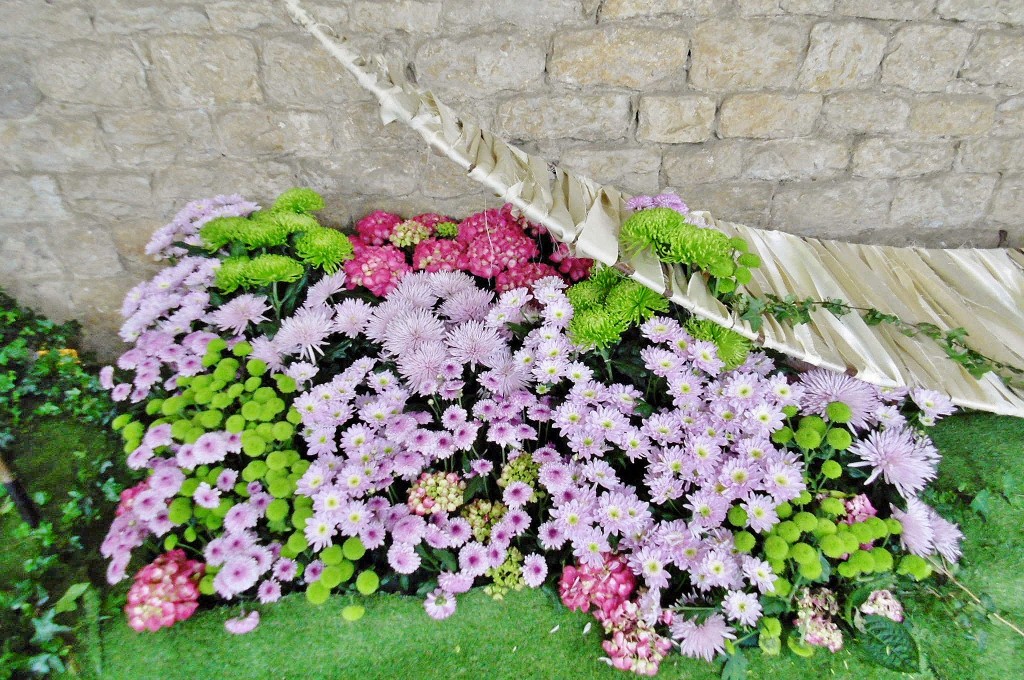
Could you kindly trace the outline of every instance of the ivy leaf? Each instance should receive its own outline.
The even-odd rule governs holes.
[[[989,489],[984,489],[976,495],[970,504],[970,508],[979,513],[983,518],[988,519],[991,509],[992,500],[994,495]]]
[[[863,649],[871,660],[878,665],[901,672],[909,673],[918,672],[920,665],[920,657],[917,645],[906,626],[885,617],[874,615],[864,616],[863,631],[859,637]]]
[[[90,588],[90,583],[76,583],[71,585],[60,599],[54,604],[54,613],[60,613],[77,610],[77,605],[76,601]]]
[[[54,617],[57,613],[55,609],[49,609],[41,617],[32,619],[32,624],[35,630],[34,634],[30,641],[33,645],[42,645],[56,638],[60,633],[69,632],[71,628],[54,622]]]
[[[722,680],[744,680],[747,676],[749,665],[748,661],[743,651],[738,648],[729,656],[723,667],[721,677]]]

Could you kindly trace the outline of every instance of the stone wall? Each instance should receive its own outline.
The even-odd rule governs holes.
[[[416,77],[458,109],[528,149],[588,175],[642,193],[673,187],[692,205],[728,219],[802,234],[895,244],[995,246],[1001,228],[1020,246],[1024,228],[1024,4],[1017,0],[352,0],[306,4],[363,50],[381,50],[407,61]],[[126,289],[154,270],[141,251],[150,233],[190,199],[236,190],[261,200],[293,185],[310,185],[329,197],[328,219],[339,225],[376,206],[410,213],[428,209],[462,215],[496,203],[448,163],[432,156],[414,134],[395,125],[380,128],[372,100],[293,24],[277,0],[2,0],[0,18],[0,285],[54,317],[85,320],[93,347],[111,353],[120,298]]]

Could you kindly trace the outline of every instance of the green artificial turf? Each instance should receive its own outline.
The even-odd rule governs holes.
[[[600,632],[596,624],[584,635],[589,616],[569,612],[536,590],[513,593],[503,602],[495,602],[479,591],[460,597],[457,614],[442,623],[428,619],[418,599],[389,595],[358,598],[367,608],[366,616],[355,624],[342,620],[341,611],[350,598],[334,598],[321,607],[310,605],[301,594],[288,597],[275,605],[259,607],[264,620],[255,632],[238,638],[225,632],[222,621],[238,613],[238,608],[220,608],[199,613],[190,620],[158,634],[135,634],[119,616],[104,625],[101,678],[130,680],[159,679],[368,678],[627,678],[601,663]],[[979,595],[986,593],[1000,612],[1021,627],[1024,619],[1024,420],[968,413],[945,420],[934,430],[934,438],[944,456],[934,501],[961,523],[967,535],[958,578]],[[750,678],[767,679],[819,678],[973,680],[1024,678],[1024,640],[1004,626],[977,621],[970,629],[956,623],[957,616],[978,616],[979,608],[962,606],[966,596],[949,597],[956,589],[948,584],[907,603],[923,653],[921,674],[901,675],[866,663],[854,648],[832,655],[822,652],[805,661],[786,653],[773,659],[750,651]],[[719,676],[720,667],[672,655],[663,665],[659,677],[710,680]],[[980,493],[984,500],[974,504],[988,514],[983,516],[965,506]]]

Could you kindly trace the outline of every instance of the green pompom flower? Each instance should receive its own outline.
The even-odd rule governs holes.
[[[645,286],[633,280],[624,280],[614,287],[608,295],[606,302],[606,307],[609,312],[621,320],[631,324],[639,324],[659,312],[667,312],[669,307],[669,301]]]
[[[569,329],[570,336],[577,345],[586,348],[593,347],[601,351],[616,343],[628,328],[628,323],[624,322],[616,317],[604,308],[592,308],[578,311],[570,322]]]
[[[307,188],[292,188],[281,194],[276,200],[273,206],[274,210],[286,211],[294,213],[307,213],[323,209],[325,204],[322,196],[311,189]]]
[[[693,318],[687,324],[687,330],[694,338],[712,342],[717,346],[719,358],[726,363],[726,369],[734,369],[745,361],[751,349],[750,341],[737,333],[711,321]]]
[[[347,237],[342,233],[332,229],[320,227],[314,230],[307,231],[298,236],[295,241],[295,251],[306,264],[324,269],[328,274],[332,274],[340,267],[341,263],[353,257],[353,246]]]
[[[459,234],[459,229],[457,224],[452,222],[443,222],[436,225],[435,229],[437,236],[444,238],[456,238]]]
[[[271,284],[277,282],[293,282],[302,277],[304,270],[302,264],[291,258],[282,255],[266,254],[251,259],[245,266],[246,285],[256,287]]]

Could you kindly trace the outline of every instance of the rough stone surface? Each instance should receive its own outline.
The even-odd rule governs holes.
[[[822,106],[822,97],[811,94],[788,95],[784,94],[741,94],[731,96],[722,103],[718,130],[722,137],[778,138],[802,136],[810,134]]]
[[[257,102],[263,99],[257,79],[257,56],[252,44],[247,40],[232,36],[201,38],[182,36],[168,36],[153,39],[150,43],[150,53],[154,68],[153,84],[165,103],[172,107],[191,108],[240,102]]]
[[[605,0],[601,5],[601,19],[606,20],[636,18],[645,18],[668,15],[684,17],[704,17],[713,15],[716,11],[717,0]]]
[[[1024,5],[1017,0],[939,0],[937,11],[942,18],[963,21],[986,22],[1001,22],[1019,25],[1024,25]]]
[[[934,137],[953,136],[964,136],[980,134],[990,129],[994,121],[995,109],[994,102],[986,98],[950,95],[925,98],[915,103],[910,114],[909,123],[910,129],[917,133]]]
[[[1024,172],[1024,148],[1018,140],[1007,138],[982,138],[963,142],[960,153],[960,169],[970,172]]]
[[[925,24],[919,25],[910,24],[901,29],[894,37],[883,65],[882,83],[920,91],[942,91],[954,78],[966,55],[974,36],[970,31],[957,27]]]
[[[541,45],[509,32],[499,32],[466,39],[446,39],[427,42],[417,53],[415,62],[418,77],[425,79],[433,85],[443,85],[445,91],[469,91],[475,96],[489,96],[504,90],[520,90],[539,85],[543,80],[546,53]]]
[[[808,41],[806,29],[797,24],[772,21],[727,21],[719,20],[702,24],[695,29],[692,40],[692,63],[690,71],[690,83],[697,89],[717,91],[787,87],[795,83],[802,53]]]
[[[891,95],[876,95],[850,92],[837,94],[827,98],[823,107],[824,128],[834,130],[836,134],[855,133],[888,133],[901,131],[906,128],[911,107],[905,100]]]
[[[923,143],[880,137],[864,139],[856,145],[853,157],[853,174],[859,177],[884,178],[917,176],[950,169],[954,154],[954,145],[949,142],[935,142]]]
[[[605,85],[633,88],[638,88],[660,83],[670,87],[678,87],[685,83],[685,70],[688,52],[688,35],[682,32],[638,27],[607,27],[557,35],[547,72],[555,81],[576,86]]]
[[[845,143],[814,140],[793,139],[791,140],[778,140],[758,143],[751,148],[746,158],[744,175],[750,179],[765,180],[782,180],[815,179],[839,175],[849,164],[849,148]]]
[[[963,70],[963,76],[970,81],[984,85],[1003,85],[1014,88],[1024,88],[1024,31],[997,31],[995,32],[983,32],[969,54]]]
[[[891,219],[893,223],[931,228],[966,225],[983,217],[998,178],[994,175],[968,174],[951,173],[935,177],[909,180],[900,184],[892,205]]]
[[[572,148],[562,152],[559,163],[568,169],[599,182],[619,186],[625,190],[640,193],[658,192],[659,186],[660,158],[644,149],[610,149],[602,147],[597,149],[583,148]]]
[[[676,189],[694,208],[707,208],[721,218],[815,236],[924,246],[994,245],[997,228],[1008,231],[1011,245],[1024,246],[1024,4],[1014,0],[304,0],[304,6],[358,51],[383,53],[462,116],[574,171],[634,193]],[[0,286],[57,319],[77,317],[86,322],[90,346],[111,354],[121,294],[158,267],[143,254],[151,233],[190,200],[237,191],[263,203],[290,186],[309,184],[326,195],[325,223],[342,227],[376,207],[411,214],[429,210],[460,216],[501,203],[450,162],[430,152],[416,133],[396,122],[382,128],[375,100],[313,40],[293,25],[280,0],[0,0],[0,193]]]
[[[862,238],[879,226],[886,223],[893,192],[892,185],[885,180],[843,180],[830,183],[812,182],[802,182],[784,185],[776,192],[772,202],[772,216],[771,225],[775,228],[810,236],[825,237]]]
[[[798,84],[803,89],[816,92],[855,88],[868,84],[875,76],[888,40],[886,34],[872,27],[856,23],[825,23],[814,25],[810,37],[810,46],[799,75]]]
[[[928,18],[936,4],[936,0],[838,0],[836,11],[844,15],[875,19],[900,20],[919,20]]]
[[[516,98],[499,105],[496,121],[498,132],[513,139],[575,139],[588,141],[605,140],[620,140],[625,138],[632,119],[629,97],[624,95],[549,95],[545,96]]]
[[[994,194],[989,216],[994,221],[1014,227],[1019,231],[1021,228],[1020,217],[1024,212],[1024,174],[1003,176],[999,187]]]
[[[707,141],[713,132],[716,110],[715,100],[705,96],[683,96],[653,95],[642,97],[639,106],[639,125],[636,137],[642,141],[668,143],[693,143]]]

